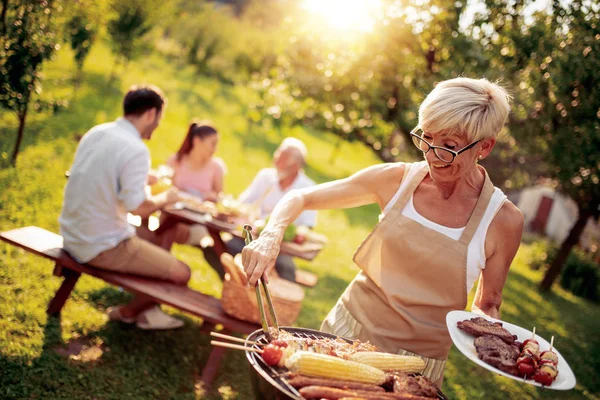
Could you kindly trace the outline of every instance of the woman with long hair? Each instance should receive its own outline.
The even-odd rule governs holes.
[[[204,200],[216,202],[219,195],[223,190],[223,179],[226,172],[225,162],[214,155],[219,141],[219,133],[209,121],[191,122],[186,136],[177,153],[170,157],[167,163],[175,171],[172,180],[174,186],[183,191],[199,196]]]

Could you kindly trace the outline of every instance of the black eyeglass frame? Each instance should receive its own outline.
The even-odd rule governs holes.
[[[413,142],[417,148],[425,154],[433,149],[436,157],[441,161],[449,164],[453,162],[456,157],[462,153],[474,147],[478,143],[482,140],[482,138],[468,145],[457,151],[452,150],[442,146],[436,146],[431,144],[425,140],[422,136],[417,134],[417,132],[425,133],[420,127],[416,127],[409,133],[413,138]],[[441,158],[436,151],[437,149],[442,150],[449,153],[453,156],[451,161],[447,161]],[[419,141],[424,143],[428,146],[427,150],[422,150],[417,144],[414,139],[415,138],[419,140]]]

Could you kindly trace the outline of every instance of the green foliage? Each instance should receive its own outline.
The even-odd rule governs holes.
[[[26,1],[12,1],[7,4],[5,29],[0,37],[0,106],[14,111],[18,114],[24,113],[29,103],[32,93],[39,93],[41,89],[40,65],[46,60],[59,48],[57,35],[55,29],[56,16],[54,14],[61,11],[60,2],[47,0],[34,2]]]
[[[600,267],[591,259],[580,251],[572,251],[568,258],[565,266],[562,272],[560,282],[562,287],[567,290],[578,296],[594,301],[600,300]]]
[[[56,29],[62,10],[62,2],[58,0],[41,0],[36,2],[24,1],[4,2],[2,12],[3,20],[2,30],[0,34],[0,107],[11,110],[17,114],[19,125],[17,137],[11,160],[11,164],[15,165],[24,130],[28,107],[33,96],[40,93],[42,89],[40,68],[43,62],[51,57],[55,50],[60,48]]]
[[[540,160],[546,168],[540,173],[557,181],[561,191],[571,196],[582,210],[590,210],[597,213],[600,202],[600,174],[598,162],[600,155],[600,131],[598,127],[600,104],[600,75],[597,67],[600,63],[600,42],[598,34],[600,27],[600,9],[585,1],[560,2],[552,1],[550,10],[537,12],[529,17],[523,11],[531,2],[508,3],[501,1],[487,0],[489,14],[482,17],[480,35],[492,68],[498,68],[514,86],[515,111],[510,122],[511,133],[532,157],[527,157],[527,152],[522,155],[527,164],[539,164]]]
[[[147,42],[146,39],[149,33],[167,16],[170,9],[173,4],[168,0],[111,0],[110,6],[111,12],[111,17],[107,24],[107,30],[111,39],[111,45],[118,62],[120,61],[126,63],[152,48],[153,44]]]
[[[84,62],[91,49],[91,47],[96,38],[97,30],[96,32],[97,27],[93,26],[87,16],[83,15],[74,15],[67,24],[68,35],[70,40],[70,45],[74,52],[74,58],[79,70],[82,70]]]

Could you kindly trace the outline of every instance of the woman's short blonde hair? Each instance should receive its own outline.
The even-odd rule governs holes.
[[[509,104],[511,97],[504,88],[485,79],[473,79],[461,77],[440,82],[425,99],[419,109],[419,127],[426,132],[437,133],[439,132],[465,134],[470,142],[481,139],[492,137],[497,137],[507,119],[510,109]]]

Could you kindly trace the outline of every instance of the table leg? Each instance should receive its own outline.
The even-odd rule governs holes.
[[[221,236],[219,231],[207,227],[208,231],[212,238],[214,242],[214,249],[217,254],[220,260],[221,255],[227,252],[225,243],[224,242]]]

